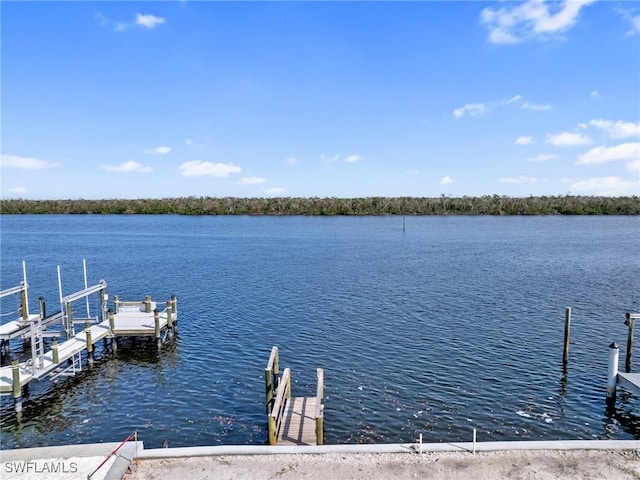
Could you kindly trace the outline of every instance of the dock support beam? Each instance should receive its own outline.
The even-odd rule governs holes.
[[[565,313],[565,322],[564,339],[563,362],[565,365],[568,363],[569,353],[570,333],[571,315],[571,308],[566,306]]]
[[[156,337],[157,347],[160,348],[161,346],[161,336],[160,325],[159,312],[157,308],[154,311],[155,336]]]
[[[627,348],[625,364],[625,370],[627,373],[631,372],[631,361],[633,349],[633,338],[634,334],[635,318],[629,313],[627,313],[625,323],[628,327],[628,331]]]
[[[51,345],[52,357],[52,361],[54,364],[58,364],[59,362],[58,342],[57,337],[53,337]]]
[[[145,307],[145,312],[147,313],[151,313],[151,296],[149,295],[145,295],[144,303]]]
[[[12,377],[12,392],[13,394],[15,411],[19,414],[22,410],[22,391],[21,387],[20,378],[19,364],[18,360],[13,360],[11,365]]]
[[[92,337],[91,329],[91,325],[89,321],[86,321],[85,324],[86,348],[87,352],[88,364],[91,368],[94,364],[94,357]]]
[[[615,403],[616,397],[616,388],[618,373],[619,349],[618,345],[614,342],[609,346],[609,349],[607,391],[607,405],[612,407]]]
[[[171,297],[173,319],[172,324],[173,322],[173,329],[174,333],[177,333],[178,328],[177,315],[177,299],[175,294],[174,293]]]

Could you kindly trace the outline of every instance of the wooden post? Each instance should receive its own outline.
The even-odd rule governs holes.
[[[151,313],[151,297],[150,295],[146,295],[144,300],[145,308],[145,313]]]
[[[172,317],[172,305],[173,305],[171,300],[168,300],[166,303],[167,321],[167,325],[170,330],[172,327],[173,322]]]
[[[58,342],[57,337],[53,337],[51,345],[52,355],[52,361],[54,364],[58,364],[59,362]]]
[[[277,428],[276,421],[275,417],[274,417],[270,415],[268,417],[268,435],[269,445],[273,446],[277,445]]]
[[[92,338],[91,327],[90,322],[87,320],[85,323],[86,346],[88,357],[88,365],[91,367],[94,363],[94,358]]]
[[[99,293],[100,297],[100,317],[101,321],[105,321],[105,312],[107,311],[106,306],[108,296],[106,293],[106,289],[102,288]],[[104,280],[101,280],[101,283],[104,283]]]
[[[564,340],[563,363],[566,364],[568,363],[569,350],[570,336],[571,312],[571,308],[566,306],[565,313],[565,321]]]
[[[109,323],[109,327],[112,332],[113,332],[114,328],[115,328],[114,313],[112,309],[108,309],[107,313],[108,315]]]
[[[625,323],[628,327],[628,331],[627,348],[625,364],[625,370],[627,373],[631,372],[631,361],[633,349],[633,338],[634,334],[635,318],[629,313],[627,313]]]
[[[71,304],[72,303],[68,302],[64,304],[65,310],[65,316],[66,320],[65,331],[68,339],[72,337],[73,335],[73,328],[72,311]]]
[[[174,332],[177,332],[178,327],[177,304],[177,299],[175,294],[171,295],[172,306],[173,320],[173,324]]]
[[[607,392],[607,404],[611,406],[615,404],[616,396],[616,388],[618,372],[619,348],[614,341],[609,347],[608,371]]]
[[[158,348],[160,348],[161,344],[160,327],[160,325],[159,312],[157,308],[154,311],[155,334],[156,339]]]
[[[119,299],[118,295],[114,295],[114,307],[116,315],[118,312],[119,314]]]
[[[324,424],[323,411],[324,383],[323,368],[317,368],[317,381],[316,404],[315,418],[316,422],[315,432],[316,434],[316,445],[324,445]]]
[[[21,291],[21,315],[23,320],[28,320],[28,309],[27,290],[27,286],[25,282],[24,287]]]
[[[14,400],[15,412],[22,412],[22,402],[20,377],[19,364],[18,360],[13,360],[11,365],[12,375],[12,391]]]

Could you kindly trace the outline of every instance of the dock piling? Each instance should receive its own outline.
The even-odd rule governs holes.
[[[571,308],[566,306],[565,313],[565,320],[564,341],[563,360],[563,364],[568,364],[569,351],[570,335],[571,313]]]
[[[88,319],[85,323],[86,346],[88,362],[89,367],[92,367],[94,363],[94,357],[92,337],[91,329],[91,325]]]
[[[626,318],[625,323],[628,327],[628,332],[627,347],[625,365],[625,371],[630,374],[631,371],[631,361],[633,349],[633,341],[635,322],[635,318],[630,313],[626,313]]]
[[[13,360],[11,365],[12,377],[12,395],[13,393],[15,411],[18,413],[22,411],[22,391],[21,387],[20,378],[19,364],[18,360]]]
[[[608,373],[607,390],[607,404],[611,406],[611,405],[615,404],[616,396],[616,388],[618,373],[619,349],[618,345],[614,342],[609,345]]]
[[[57,337],[53,337],[51,345],[52,357],[52,361],[54,364],[58,364],[59,362],[58,342]]]
[[[157,308],[154,311],[155,336],[156,338],[158,348],[162,347],[161,346],[161,332],[160,325],[159,312]]]
[[[143,302],[145,306],[145,312],[147,313],[151,313],[151,296],[149,295],[145,295],[144,302]]]

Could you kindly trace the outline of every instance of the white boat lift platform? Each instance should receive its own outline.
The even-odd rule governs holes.
[[[54,362],[54,356],[53,349],[48,350],[41,358],[40,365],[34,365],[34,361],[30,359],[25,362],[0,368],[0,395],[9,395],[14,393],[13,369],[17,369],[19,377],[19,382],[20,388],[34,379],[38,379],[51,373],[55,375],[55,370],[66,366],[66,362],[87,348],[87,332],[84,330],[70,339],[61,343],[56,347],[57,351],[57,362]],[[103,322],[90,327],[90,334],[92,345],[98,341],[110,335],[110,331],[108,322]]]

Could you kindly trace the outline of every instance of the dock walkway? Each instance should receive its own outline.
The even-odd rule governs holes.
[[[17,369],[18,381],[20,387],[24,386],[32,380],[37,379],[54,372],[57,368],[62,368],[66,365],[66,361],[72,358],[87,348],[87,332],[83,330],[72,338],[59,344],[56,348],[57,352],[57,361],[54,361],[54,348],[48,350],[43,356],[39,365],[35,364],[31,358],[25,362],[0,368],[0,395],[6,395],[14,393],[14,388],[16,384],[13,379],[16,374],[12,372]],[[109,322],[103,322],[90,327],[90,337],[92,345],[110,335]]]
[[[315,397],[291,397],[291,372],[289,368],[284,369],[282,376],[279,376],[279,354],[278,347],[273,346],[265,373],[266,399],[268,419],[268,436],[270,445],[324,445],[323,423],[324,419],[323,391],[324,387],[323,369],[317,368],[317,389]]]

